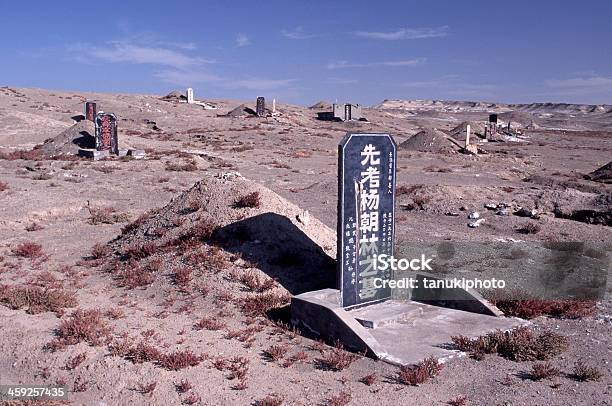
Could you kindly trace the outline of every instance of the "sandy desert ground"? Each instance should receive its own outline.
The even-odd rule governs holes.
[[[612,168],[592,173],[612,161],[612,107],[556,104],[511,105],[463,102],[387,101],[363,110],[369,122],[333,122],[317,120],[317,112],[325,111],[325,103],[313,108],[277,103],[277,117],[222,117],[243,102],[254,109],[254,101],[205,100],[217,106],[216,110],[164,100],[158,95],[98,94],[3,87],[0,96],[0,384],[62,385],[71,390],[65,403],[74,405],[181,404],[226,405],[414,404],[419,405],[604,405],[612,403],[612,309],[610,280],[592,312],[577,318],[542,316],[531,319],[533,332],[553,331],[567,338],[567,349],[547,362],[559,372],[539,381],[531,373],[535,360],[514,361],[492,353],[480,358],[461,356],[445,364],[440,373],[420,386],[398,381],[399,368],[358,354],[348,354],[289,326],[287,308],[291,295],[334,285],[334,271],[337,177],[337,144],[347,132],[389,132],[398,143],[396,245],[445,241],[527,243],[582,241],[593,247],[591,256],[608,263],[612,237]],[[79,148],[73,140],[94,129],[89,122],[74,123],[86,100],[98,102],[98,108],[118,115],[120,146],[146,150],[146,159],[117,158],[95,161],[68,156]],[[521,140],[481,143],[478,156],[465,155],[443,137],[450,133],[461,142],[462,131],[451,131],[469,121],[475,132],[491,111],[523,133]],[[573,369],[581,361],[600,372],[598,379],[581,381]],[[467,214],[476,210],[487,220],[478,228],[469,228]],[[504,202],[513,210],[501,216],[484,206]],[[538,213],[532,217],[512,214],[520,208]],[[306,210],[311,214],[307,224],[296,219]],[[241,199],[251,193],[258,197],[256,204]],[[339,358],[347,360],[348,367],[333,367]]]

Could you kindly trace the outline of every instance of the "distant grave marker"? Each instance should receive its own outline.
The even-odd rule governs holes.
[[[94,123],[97,112],[97,104],[94,102],[86,102],[85,107],[85,115],[86,119]]]
[[[339,144],[338,172],[338,217],[337,228],[338,236],[337,259],[337,267],[342,307],[350,307],[388,299],[391,295],[390,288],[374,288],[374,278],[391,279],[390,270],[382,271],[374,269],[373,264],[374,255],[386,254],[393,255],[395,206],[395,183],[397,148],[393,138],[387,134],[349,134]]]
[[[194,102],[194,93],[192,88],[187,88],[187,103],[189,104],[193,104]]]
[[[95,126],[96,150],[101,151],[108,151],[113,154],[117,155],[119,154],[118,145],[117,124],[117,120],[115,115],[111,113],[105,113],[101,112],[96,115]]]
[[[265,115],[265,98],[263,97],[257,97],[256,104],[256,112],[257,116],[262,117],[266,116]]]

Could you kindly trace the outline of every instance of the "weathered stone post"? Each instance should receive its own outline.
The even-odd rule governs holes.
[[[470,138],[471,126],[468,124],[466,127],[466,134],[465,143],[465,147],[467,150],[470,144]]]
[[[192,88],[187,88],[187,103],[189,104],[193,104],[194,102],[194,93]]]
[[[263,97],[257,97],[256,104],[256,112],[257,116],[261,117],[265,117],[265,98]]]
[[[85,107],[85,116],[87,120],[94,122],[97,112],[97,104],[94,102],[86,102]]]

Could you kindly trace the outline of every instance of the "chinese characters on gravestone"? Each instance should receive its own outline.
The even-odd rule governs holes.
[[[262,117],[266,116],[265,115],[265,98],[263,97],[257,97],[256,104],[256,112],[257,116]]]
[[[338,224],[337,269],[341,294],[341,303],[343,307],[348,307],[365,304],[386,299],[392,295],[389,288],[375,288],[374,283],[376,278],[388,279],[392,277],[389,270],[381,271],[374,268],[374,256],[382,254],[393,255],[395,202],[396,144],[389,134],[348,134],[339,144],[339,157]]]
[[[86,119],[94,123],[97,112],[97,106],[95,102],[86,102],[85,107],[85,115]]]
[[[498,115],[494,113],[493,113],[489,115],[489,134],[493,134],[497,133],[497,129]]]
[[[96,114],[95,124],[95,128],[96,150],[101,151],[108,151],[113,154],[117,155],[119,154],[118,147],[117,124],[116,116],[111,113],[101,113]]]

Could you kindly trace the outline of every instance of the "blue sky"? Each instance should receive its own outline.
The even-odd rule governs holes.
[[[173,89],[195,88],[196,98],[230,98],[251,100],[260,95],[286,102],[309,104],[324,99],[372,104],[392,98],[474,100],[509,102],[572,102],[612,104],[612,1],[509,1],[365,1],[355,0],[275,1],[118,1],[90,2],[82,1],[35,1],[3,2],[0,8],[0,85],[91,91],[164,94]]]

